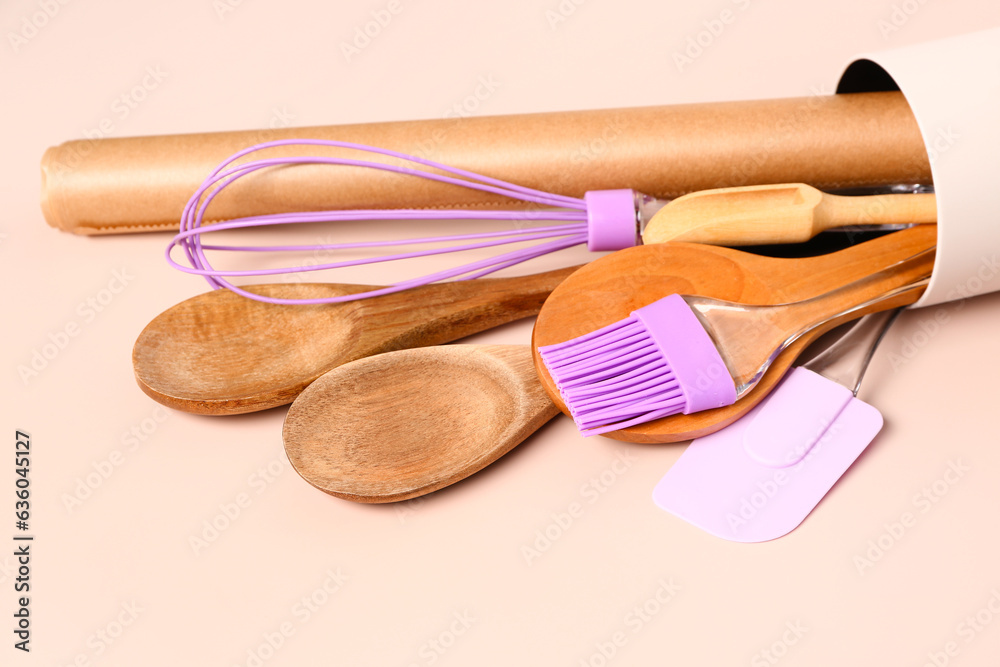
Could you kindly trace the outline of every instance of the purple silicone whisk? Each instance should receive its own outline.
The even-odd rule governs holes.
[[[477,278],[543,255],[586,243],[591,251],[614,250],[640,245],[642,228],[666,202],[625,189],[590,191],[582,198],[559,195],[525,187],[395,151],[348,142],[306,139],[263,142],[238,152],[216,167],[187,203],[182,215],[179,232],[171,241],[166,252],[168,264],[184,272],[204,276],[213,289],[224,288],[251,299],[275,304],[313,304],[343,302],[388,294],[448,279],[466,280]],[[550,208],[538,211],[457,209],[449,210],[400,209],[332,210],[250,216],[204,225],[206,210],[217,195],[235,180],[261,169],[305,164],[358,166],[384,170],[488,192]],[[264,276],[324,270],[498,246],[537,240],[534,245],[400,282],[377,290],[329,298],[299,299],[264,297],[230,283],[229,277]],[[473,233],[392,241],[305,245],[214,245],[203,243],[202,235],[210,232],[301,223],[374,220],[438,220],[467,219],[550,222],[555,224],[504,231]],[[259,252],[348,250],[352,249],[451,244],[374,257],[359,258],[314,265],[242,270],[221,270],[213,267],[204,251]],[[251,153],[273,147],[307,145],[345,148],[387,156],[446,172],[442,175],[417,168],[356,159],[316,156],[271,158],[233,164]],[[181,265],[171,257],[174,246],[181,246],[189,266]]]

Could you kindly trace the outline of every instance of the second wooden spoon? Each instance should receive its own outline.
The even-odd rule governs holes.
[[[549,293],[578,267],[513,278],[469,280],[436,284],[370,299],[326,305],[275,305],[248,299],[226,290],[211,291],[176,305],[153,319],[140,334],[133,349],[133,366],[138,384],[145,393],[166,406],[197,414],[226,415],[252,412],[287,404],[319,376],[344,363],[388,351],[440,344],[536,314]],[[287,298],[314,298],[361,292],[376,288],[364,285],[289,283],[253,286],[256,293]]]
[[[710,297],[739,303],[769,305],[790,303],[825,294],[936,246],[936,225],[918,225],[823,256],[791,259],[760,256],[732,249],[689,243],[665,243],[626,249],[598,259],[576,272],[554,291],[539,314],[533,330],[536,369],[543,385],[559,407],[568,413],[552,378],[538,354],[536,348],[569,340],[627,318],[632,311],[673,293]],[[645,443],[677,442],[705,436],[735,421],[763,399],[783,375],[801,351],[821,335],[847,319],[840,317],[808,331],[776,357],[758,384],[732,405],[690,414],[678,414],[604,434],[618,440]],[[881,302],[878,310],[912,304],[919,295],[909,291],[905,299]],[[868,312],[863,309],[851,315],[856,318]]]
[[[435,491],[479,471],[513,448],[559,412],[535,377],[530,347],[515,345],[452,345],[395,351],[356,361],[331,371],[310,385],[291,405],[283,427],[284,448],[292,465],[307,482],[331,495],[362,503],[382,503],[404,500]]]

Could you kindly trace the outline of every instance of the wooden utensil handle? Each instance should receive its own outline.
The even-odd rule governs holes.
[[[470,292],[476,292],[479,296],[469,299],[471,303],[487,303],[499,310],[508,322],[537,314],[545,300],[555,288],[580,267],[573,266],[536,274],[507,278],[488,278],[471,281],[457,281],[451,284],[456,293],[463,291],[467,286]]]
[[[815,210],[815,232],[842,226],[855,225],[925,223],[934,223],[937,219],[937,207],[935,193],[918,193],[916,194],[897,194],[858,196],[825,195]]]
[[[482,282],[491,282],[495,280],[498,286],[504,291],[512,295],[516,295],[527,300],[538,300],[539,307],[546,297],[572,273],[579,269],[581,265],[576,265],[541,273],[502,279],[486,279]]]
[[[773,323],[786,327],[784,331],[801,333],[824,324],[827,329],[840,323],[869,313],[878,312],[915,303],[923,292],[933,269],[935,254],[934,248],[930,247],[908,258],[890,265],[866,277],[817,297],[785,306],[776,306]]]
[[[551,292],[567,277],[581,267],[575,266],[542,273],[510,278],[488,278],[423,286],[411,291],[413,306],[395,318],[395,324],[405,323],[408,337],[419,339],[422,347],[452,341],[511,322],[536,315]],[[425,300],[422,295],[425,291],[432,295]]]

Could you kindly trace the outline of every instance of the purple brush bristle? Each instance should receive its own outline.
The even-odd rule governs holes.
[[[679,413],[685,414],[732,404],[736,399],[736,389],[729,371],[712,340],[686,302],[678,295],[672,295],[635,311],[626,319],[569,341],[539,348],[540,355],[582,434],[589,436],[621,429]]]

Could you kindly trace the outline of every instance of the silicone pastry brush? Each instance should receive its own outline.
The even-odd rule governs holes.
[[[601,434],[679,413],[688,414],[732,404],[758,383],[774,359],[804,333],[834,321],[846,321],[873,312],[916,302],[926,285],[933,266],[933,247],[837,289],[803,301],[770,306],[748,305],[699,296],[670,295],[632,312],[628,318],[571,340],[537,348],[542,360],[580,431],[585,435]]]
[[[896,309],[862,317],[832,345],[811,360],[793,369],[769,396],[745,416],[721,430],[692,442],[654,489],[653,500],[661,508],[718,537],[739,542],[761,542],[785,535],[800,524],[881,430],[884,421],[878,410],[856,397],[862,379],[875,350],[900,311]]]
[[[611,253],[580,267],[556,287],[540,309],[531,334],[535,369],[548,395],[567,416],[571,414],[539,353],[539,347],[557,344],[581,336],[628,318],[633,311],[671,294],[699,295],[744,304],[771,305],[798,302],[829,293],[936,246],[937,225],[915,225],[826,254],[794,258],[772,257],[731,248],[684,242],[646,245]],[[770,393],[807,347],[848,318],[828,322],[805,333],[778,355],[755,387],[731,405],[689,414],[680,413],[603,434],[610,438],[629,442],[648,443],[687,442],[720,430],[748,412]],[[921,266],[893,277],[892,288],[919,279],[927,267]]]
[[[309,139],[290,139],[259,144],[238,152],[218,166],[192,196],[182,214],[179,231],[166,249],[167,262],[179,270],[203,276],[213,288],[227,288],[240,296],[275,304],[312,304],[350,301],[388,294],[440,281],[473,279],[534,258],[582,244],[592,251],[616,250],[678,238],[718,244],[789,243],[809,238],[828,224],[859,224],[859,211],[890,211],[871,222],[921,222],[934,220],[934,194],[896,194],[874,197],[838,197],[798,184],[699,192],[670,202],[625,189],[589,191],[581,199],[533,189],[399,152],[355,143]],[[322,165],[381,170],[506,197],[518,204],[519,208],[461,209],[376,209],[294,212],[242,217],[210,224],[209,205],[230,185],[263,169],[315,168]],[[236,286],[229,278],[293,274],[500,247],[518,243],[518,248],[361,293],[305,298],[270,296]],[[512,226],[506,229],[391,241],[271,245],[249,245],[224,242],[204,243],[204,234],[264,227],[330,222],[397,220],[450,220],[508,221]],[[278,267],[224,270],[214,267],[205,251],[261,253],[310,253],[315,257],[348,252],[347,259]],[[303,146],[344,149],[380,156],[383,161],[329,156],[257,157],[258,151]],[[397,247],[407,249],[378,256],[357,256],[357,252]],[[175,246],[182,249],[187,265],[176,262],[171,255]]]

